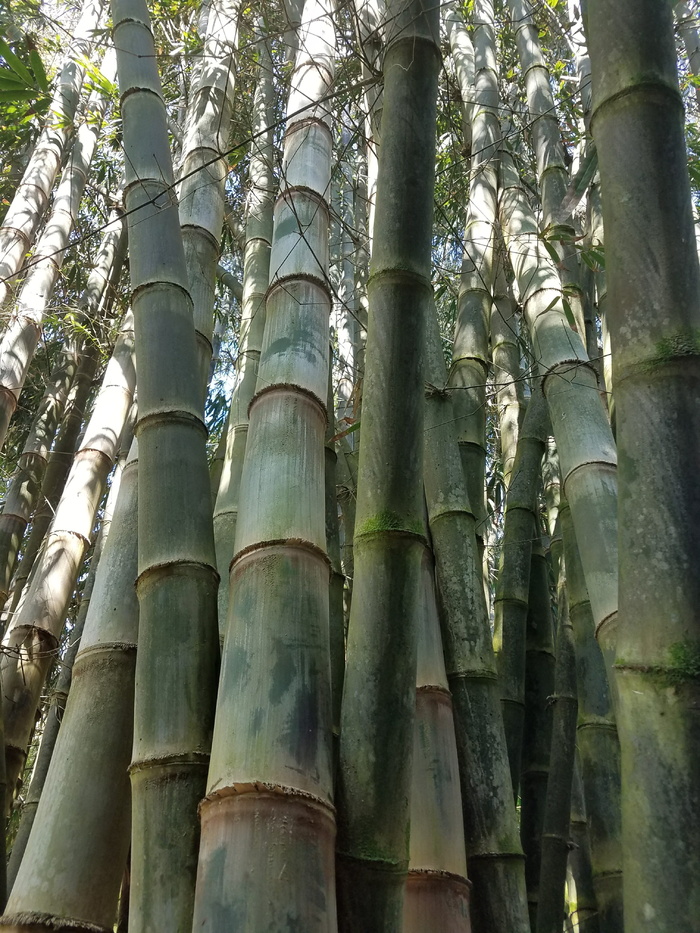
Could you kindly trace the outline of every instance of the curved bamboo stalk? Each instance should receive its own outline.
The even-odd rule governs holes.
[[[175,199],[165,112],[148,11],[144,0],[113,0],[114,42],[117,52],[126,167],[125,204],[129,225],[130,266],[139,378],[137,435],[139,446],[139,528],[137,593],[140,614],[134,713],[134,737],[131,773],[133,834],[131,855],[130,926],[134,933],[156,930],[188,930],[191,924],[199,831],[196,809],[204,789],[212,731],[219,652],[216,618],[216,572],[202,402],[202,375],[199,371],[186,264]]]
[[[113,929],[119,891],[128,851],[130,822],[128,769],[133,728],[133,690],[139,606],[133,585],[137,562],[137,450],[134,442],[123,472],[112,524],[95,576],[80,647],[74,664],[72,685],[34,824],[2,922],[2,929],[18,933],[45,933],[56,928],[108,933]],[[89,774],[87,785],[75,778]]]
[[[11,621],[4,639],[5,653],[2,666],[7,782],[6,810],[10,806],[15,786],[23,765],[40,693],[58,646],[68,604],[92,534],[96,514],[118,447],[119,439],[132,403],[134,387],[132,316],[127,314],[105,375],[80,447],[74,458],[64,491],[59,502],[43,548],[34,568],[25,597]]]
[[[427,382],[438,390],[427,392],[424,441],[425,487],[441,603],[445,664],[453,702],[469,872],[472,883],[471,914],[474,933],[529,933],[522,853],[515,810],[500,703],[498,676],[483,588],[475,536],[475,517],[469,505],[461,460],[454,431],[451,402],[448,393],[438,391],[447,381],[441,339],[435,314],[431,312],[427,332]]]
[[[256,392],[250,407],[250,423],[241,483],[235,554],[230,573],[231,592],[207,795],[200,805],[202,831],[193,928],[230,929],[251,933],[293,925],[311,933],[332,933],[336,927],[333,860],[332,754],[328,600],[328,560],[325,553],[324,446],[328,368],[330,294],[327,286],[330,164],[332,140],[325,103],[317,103],[328,91],[334,75],[334,29],[331,7],[325,0],[307,0],[303,13],[298,52],[292,76],[282,166],[282,190],[276,202],[264,334]],[[251,886],[251,874],[271,883]]]
[[[4,443],[8,428],[40,337],[44,318],[66,254],[69,238],[77,217],[91,162],[96,148],[102,120],[108,104],[108,98],[100,89],[91,96],[88,106],[88,116],[77,132],[69,158],[54,196],[53,208],[35,250],[34,256],[18,297],[17,307],[10,319],[0,342],[0,448]],[[102,66],[108,81],[115,77],[114,53],[109,51]]]
[[[600,639],[609,646],[614,645],[617,610],[617,521],[616,453],[609,423],[598,392],[596,373],[589,363],[580,337],[570,329],[564,312],[560,280],[553,262],[540,238],[536,221],[520,182],[511,156],[505,150],[501,156],[502,181],[501,220],[509,253],[518,284],[524,315],[548,404],[561,465],[562,484],[574,517],[584,570]]]
[[[433,204],[437,81],[439,65],[439,8],[412,0],[387,7],[388,35],[384,61],[384,95],[376,213],[369,288],[369,318],[354,550],[355,576],[349,629],[342,713],[338,789],[339,825],[338,860],[339,914],[343,931],[401,930],[405,876],[408,866],[408,834],[411,748],[415,713],[415,658],[423,535],[423,491],[422,460],[424,352],[426,315],[432,301],[430,254]]]
[[[124,434],[120,444],[121,452],[114,469],[97,539],[91,560],[89,573],[82,593],[74,627],[70,633],[70,644],[64,656],[60,661],[60,672],[51,696],[51,701],[26,797],[23,803],[21,820],[13,845],[8,868],[8,889],[11,891],[22,861],[52,760],[60,728],[64,718],[67,699],[71,687],[73,670],[79,649],[94,588],[98,568],[110,530],[126,456],[133,434],[133,424],[130,420],[125,427]],[[33,871],[43,878],[43,870],[33,862]],[[62,787],[76,787],[77,783],[68,781]],[[76,827],[82,825],[82,820],[76,818]],[[70,834],[71,843],[75,842],[75,834]],[[61,808],[66,805],[62,799]]]
[[[244,280],[238,356],[236,361],[237,381],[232,398],[226,434],[225,456],[214,509],[214,531],[218,571],[221,579],[218,597],[219,630],[223,637],[228,613],[230,564],[234,554],[241,479],[249,424],[248,409],[255,392],[265,321],[265,295],[268,288],[274,200],[273,150],[274,97],[272,59],[266,39],[262,36],[259,45],[258,81],[253,105],[254,117],[251,146],[243,276]]]
[[[435,589],[433,555],[426,544],[422,557],[421,568],[422,582],[420,600],[421,615],[417,636],[416,714],[414,727],[410,822],[410,851],[403,919],[403,933],[425,933],[429,930],[439,930],[445,933],[470,933],[469,904],[470,884],[466,877],[467,871],[457,753],[452,706],[445,670]]]
[[[516,800],[519,793],[525,709],[525,682],[527,626],[532,551],[537,528],[537,504],[541,466],[549,425],[547,406],[541,390],[535,389],[527,407],[517,447],[512,481],[507,493],[500,566],[494,601],[494,644],[499,670],[502,710],[513,791]]]
[[[623,933],[622,894],[622,854],[620,832],[621,809],[620,753],[611,692],[603,656],[595,638],[595,627],[568,503],[562,500],[560,513],[565,559],[570,618],[574,632],[577,665],[578,721],[577,740],[590,834],[593,885],[598,905],[601,929],[608,933]]]
[[[625,864],[624,891],[625,927],[638,933],[668,933],[696,926],[700,902],[700,723],[697,707],[700,687],[699,560],[700,489],[689,464],[696,461],[700,429],[700,268],[696,251],[684,136],[684,111],[678,83],[671,3],[595,0],[588,5],[588,32],[593,75],[594,109],[591,124],[599,155],[606,234],[606,268],[610,298],[608,312],[615,371],[615,398],[620,459],[620,619],[616,648],[615,676],[622,773],[622,839]],[[605,631],[599,628],[598,639],[605,643]]]
[[[50,378],[50,383],[40,405],[19,461],[16,477],[10,483],[0,520],[0,604],[6,601],[17,557],[27,525],[36,507],[47,467],[50,449],[58,426],[65,412],[71,388],[82,366],[82,361],[86,353],[94,358],[91,375],[86,377],[89,383],[94,373],[97,356],[84,339],[79,338],[67,347]],[[85,291],[81,298],[81,317],[92,327],[97,316],[102,317],[112,302],[108,286],[118,277],[126,253],[126,229],[121,211],[114,211],[104,234],[94,267],[90,273]],[[85,402],[79,406],[82,413]]]
[[[70,51],[62,67],[49,110],[49,115],[30,160],[0,228],[0,309],[4,305],[9,295],[13,278],[20,269],[26,254],[33,242],[39,225],[46,211],[52,189],[74,127],[74,121],[86,69],[77,59],[89,55],[93,42],[93,35],[103,16],[106,0],[87,0],[73,34]]]

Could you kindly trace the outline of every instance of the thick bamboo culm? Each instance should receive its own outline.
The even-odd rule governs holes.
[[[191,926],[199,830],[196,807],[204,791],[213,723],[219,651],[216,617],[216,574],[208,470],[202,404],[202,386],[184,252],[175,197],[165,112],[147,6],[143,0],[113,0],[114,42],[117,52],[125,157],[125,206],[129,224],[130,270],[139,378],[137,435],[139,447],[138,579],[139,631],[134,708],[134,737],[131,768],[132,820],[130,927],[133,933],[167,929],[186,930]]]
[[[73,670],[71,688],[25,854],[18,870],[3,924],[18,932],[40,933],[63,926],[90,924],[94,930],[111,930],[129,843],[130,818],[128,768],[133,727],[133,687],[138,619],[138,605],[133,583],[136,574],[137,506],[136,446],[132,446],[121,476],[114,478],[94,559],[98,558],[87,603],[80,603],[85,626]],[[92,775],[88,794],[71,777],[76,768]],[[134,429],[128,424],[122,447]]]
[[[18,463],[17,473],[8,487],[0,522],[0,604],[5,602],[26,528],[39,499],[54,437],[65,412],[71,388],[78,378],[85,355],[95,360],[91,375],[86,377],[89,383],[97,363],[97,355],[86,337],[78,337],[69,342],[62,355],[61,360],[53,372]],[[111,306],[112,292],[110,288],[120,273],[126,250],[126,229],[121,211],[113,211],[104,234],[96,260],[80,302],[80,317],[91,329]]]
[[[697,462],[700,431],[700,280],[684,132],[684,109],[678,83],[672,4],[645,0],[591,0],[586,11],[594,98],[591,126],[599,157],[606,242],[606,271],[609,296],[607,315],[612,347],[618,448],[620,452],[619,567],[620,616],[615,651],[617,719],[621,750],[625,928],[640,933],[669,933],[697,927],[700,904],[700,725],[698,701],[700,687],[699,562],[700,486],[689,464]],[[603,645],[610,637],[600,624],[597,637]]]
[[[457,751],[452,706],[444,663],[435,587],[433,555],[426,543],[421,562],[422,583],[420,597],[421,616],[417,636],[416,691],[416,715],[414,728],[410,822],[410,850],[403,919],[403,933],[425,933],[429,930],[439,930],[445,933],[470,933],[469,899],[470,889],[467,872]]]
[[[218,570],[221,579],[218,596],[219,629],[222,637],[225,631],[229,599],[229,570],[234,551],[239,502],[240,484],[248,432],[248,409],[255,392],[265,321],[265,295],[268,287],[275,183],[272,168],[274,107],[272,61],[264,32],[258,41],[259,53],[258,76],[253,107],[254,119],[250,158],[243,271],[243,285],[239,347],[236,368],[237,379],[232,398],[226,431],[225,452],[214,510],[214,531]]]
[[[329,357],[328,208],[332,140],[326,103],[320,103],[334,79],[335,32],[330,5],[323,0],[307,0],[303,11],[289,97],[280,193],[275,206],[265,324],[256,391],[249,408],[250,421],[241,481],[235,547],[230,573],[231,591],[207,794],[201,804],[202,834],[193,925],[253,932],[295,924],[309,933],[334,933],[336,926],[334,859],[335,816],[332,805],[332,727],[328,608],[329,563],[326,554],[324,448]],[[271,878],[271,885],[253,889],[248,882],[250,872]]]
[[[438,7],[418,0],[387,6],[388,35],[384,61],[384,94],[376,212],[368,291],[369,313],[354,549],[354,577],[341,721],[338,791],[338,899],[341,930],[354,933],[369,929],[401,931],[405,880],[407,872],[412,740],[415,711],[415,665],[423,536],[423,396],[425,327],[432,296],[430,281],[430,250],[433,208],[437,82],[440,61]],[[391,772],[391,784],[383,778]]]
[[[133,362],[133,345],[132,316],[127,314],[79,449],[74,458],[66,484],[21,604],[11,621],[4,639],[6,650],[2,664],[7,780],[6,810],[10,806],[16,783],[23,766],[40,693],[58,646],[67,608],[86,550],[90,543],[97,510],[118,449],[119,440],[132,403],[136,377]]]
[[[72,45],[62,66],[59,79],[48,112],[48,117],[21,181],[0,227],[0,309],[4,306],[10,294],[14,277],[20,269],[25,257],[33,242],[39,225],[47,209],[53,185],[66,153],[66,149],[71,136],[86,69],[80,58],[89,55],[94,43],[94,34],[104,15],[106,0],[86,0],[79,20],[72,35]]]
[[[470,507],[448,392],[439,390],[448,382],[437,319],[433,311],[428,319],[426,382],[437,389],[428,391],[425,404],[424,469],[426,499],[440,595],[445,666],[453,703],[469,875],[472,882],[471,913],[473,933],[529,933],[523,858],[514,803],[500,701],[498,673],[485,601],[475,534],[475,517]]]

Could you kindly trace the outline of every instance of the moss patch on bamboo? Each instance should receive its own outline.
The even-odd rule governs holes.
[[[364,521],[356,531],[356,537],[393,531],[423,536],[422,522],[409,520],[390,510],[382,510]]]
[[[681,332],[662,338],[655,346],[655,362],[662,362],[683,357],[700,356],[700,330],[691,330]]]
[[[669,656],[670,662],[666,669],[666,678],[671,686],[681,686],[687,682],[700,680],[700,646],[688,641],[673,643],[669,648]]]

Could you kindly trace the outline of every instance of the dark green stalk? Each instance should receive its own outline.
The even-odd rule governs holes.
[[[517,798],[520,781],[525,700],[526,638],[532,549],[537,520],[537,503],[542,459],[549,427],[549,416],[542,389],[535,389],[528,405],[518,441],[512,479],[507,495],[500,567],[494,602],[495,616],[494,648],[498,662],[502,701],[502,710],[514,796]]]
[[[554,638],[549,585],[549,568],[540,543],[537,539],[532,548],[526,641],[525,697],[521,783],[521,838],[525,855],[525,874],[531,923],[534,929],[538,906],[542,835],[543,829],[549,772],[552,729],[552,712],[550,699],[554,691]]]
[[[700,676],[700,535],[700,487],[694,467],[700,454],[700,282],[684,133],[684,110],[678,82],[672,3],[655,0],[588,0],[588,34],[592,68],[594,106],[591,124],[599,155],[606,240],[606,269],[609,290],[608,317],[613,355],[618,450],[620,454],[619,562],[619,627],[615,652],[617,716],[621,750],[625,929],[637,933],[676,933],[696,927],[700,910]]]
[[[424,443],[425,487],[440,599],[444,655],[449,686],[452,694],[469,873],[472,883],[471,914],[474,933],[529,933],[523,865],[501,710],[498,676],[483,588],[475,531],[476,519],[470,507],[455,430],[450,393],[441,389],[447,382],[441,338],[435,313],[431,311],[427,333],[427,383]]]
[[[575,536],[571,513],[566,500],[562,500],[560,515],[563,536],[570,617],[574,633],[577,667],[578,711],[579,718],[577,739],[589,826],[593,885],[598,904],[601,929],[607,933],[622,933],[622,855],[620,833],[620,752],[612,700],[604,658],[595,636],[595,627]]]
[[[568,610],[566,591],[560,576],[558,622],[556,644],[556,658],[552,704],[552,737],[547,795],[543,826],[536,928],[537,933],[561,933],[565,901],[565,888],[570,841],[571,798],[575,756],[577,716],[576,669],[574,640]]]
[[[573,929],[583,933],[601,933],[601,926],[593,881],[590,839],[579,756],[576,754],[573,780],[570,831],[572,849],[569,853],[568,894],[569,916]]]
[[[385,57],[384,103],[373,252],[369,285],[369,316],[354,553],[355,569],[342,713],[338,797],[338,886],[340,927],[348,933],[379,929],[387,932],[402,930],[403,889],[407,870],[412,737],[415,712],[415,660],[423,538],[423,398],[425,323],[432,296],[430,277],[437,83],[440,60],[438,7],[418,0],[390,5],[387,18],[390,30]]]

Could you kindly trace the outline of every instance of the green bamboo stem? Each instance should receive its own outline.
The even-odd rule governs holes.
[[[569,616],[566,592],[562,573],[559,582],[559,606],[556,645],[556,657],[552,703],[552,735],[548,784],[542,836],[540,870],[536,925],[537,933],[560,933],[565,912],[565,889],[570,840],[571,803],[576,744],[577,714],[576,660],[573,633]]]
[[[38,242],[17,299],[17,304],[0,340],[0,448],[4,443],[10,421],[13,415],[41,334],[45,315],[50,305],[78,212],[109,98],[102,90],[96,90],[89,99],[86,119],[77,130],[70,154],[53,198],[52,209]],[[109,50],[102,65],[107,80],[113,80],[115,73],[114,53]]]
[[[214,293],[225,205],[225,182],[229,167],[222,155],[228,148],[235,93],[238,35],[239,0],[212,0],[206,22],[203,49],[197,65],[196,81],[190,93],[182,149],[181,174],[183,179],[179,187],[179,213],[197,343],[201,384],[205,386],[212,356],[214,316]]]
[[[517,308],[511,289],[506,280],[503,262],[498,260],[490,323],[490,344],[499,417],[501,455],[504,484],[507,490],[511,482],[519,434],[525,412],[524,385],[520,364],[520,349],[518,343],[518,320],[516,314]]]
[[[549,586],[549,568],[538,537],[532,547],[526,642],[525,683],[525,710],[522,749],[521,778],[521,838],[525,855],[525,875],[531,924],[535,928],[539,899],[539,887],[542,839],[549,774],[552,731],[552,713],[550,699],[554,691],[554,637]]]
[[[51,192],[74,129],[74,122],[86,69],[80,58],[89,56],[94,44],[94,33],[104,16],[105,0],[86,0],[72,36],[71,46],[62,65],[45,124],[0,228],[0,309],[4,306],[10,294],[14,277],[19,271],[48,207]]]
[[[569,864],[567,882],[569,909],[569,916],[573,929],[583,933],[601,933],[600,920],[593,882],[591,848],[580,762],[578,752],[575,756],[575,763],[572,787],[572,797],[570,831],[572,847],[569,853]]]
[[[407,869],[412,740],[415,711],[415,659],[423,536],[423,365],[426,315],[431,302],[430,261],[433,202],[437,80],[440,60],[438,7],[413,0],[387,8],[388,35],[384,61],[384,95],[376,213],[369,287],[369,318],[354,550],[355,569],[342,711],[338,795],[338,892],[341,929],[354,932],[368,929],[401,930],[404,886]]]
[[[225,456],[214,509],[214,531],[218,570],[221,579],[218,597],[219,628],[222,635],[225,631],[229,599],[229,569],[234,552],[239,503],[241,477],[248,433],[248,409],[255,392],[265,321],[265,296],[268,286],[275,182],[272,170],[274,108],[272,59],[264,37],[259,43],[258,79],[253,106],[254,115],[249,172],[249,195],[246,220],[246,243],[244,253],[244,282],[238,356],[236,362],[237,381],[232,398],[226,434]]]
[[[697,710],[700,670],[699,577],[696,571],[700,557],[696,531],[700,520],[700,490],[689,464],[697,457],[700,403],[700,276],[687,171],[682,98],[679,91],[671,3],[592,0],[588,5],[588,35],[594,81],[592,128],[599,155],[606,235],[606,268],[610,297],[608,315],[614,361],[617,438],[620,454],[620,620],[615,653],[615,673],[622,774],[622,826],[625,928],[640,933],[667,933],[694,927],[700,910],[700,736]]]
[[[17,472],[9,486],[0,520],[0,604],[6,601],[17,558],[27,525],[37,505],[48,463],[50,450],[58,426],[64,415],[70,392],[85,354],[91,355],[85,339],[78,338],[67,346],[51,376],[19,460]],[[126,251],[126,231],[121,212],[114,210],[104,234],[96,260],[80,302],[82,319],[103,317],[110,304],[109,284],[119,275]]]
[[[191,926],[199,830],[196,808],[204,790],[213,722],[219,651],[216,618],[216,573],[202,403],[202,388],[183,245],[175,199],[165,113],[148,12],[144,0],[113,0],[114,41],[117,51],[126,168],[125,205],[129,222],[130,267],[139,378],[139,415],[135,431],[139,445],[138,594],[140,619],[134,709],[134,737],[131,768],[132,826],[130,924],[133,933],[167,929],[188,930]]]
[[[476,0],[473,10],[474,78],[472,125],[472,152],[468,206],[465,224],[464,247],[454,337],[452,367],[448,384],[455,389],[452,398],[469,499],[477,519],[477,541],[483,550],[484,523],[486,519],[485,480],[486,442],[485,436],[486,382],[489,366],[488,326],[491,310],[494,278],[495,236],[497,215],[498,157],[501,135],[498,109],[498,71],[496,57],[494,7],[492,0]]]
[[[333,933],[336,927],[333,861],[334,815],[332,804],[332,723],[328,612],[329,563],[325,553],[324,446],[328,368],[330,294],[327,286],[330,167],[332,140],[325,103],[318,104],[333,82],[335,34],[330,5],[319,0],[306,0],[299,38],[299,50],[292,73],[282,167],[282,189],[275,208],[264,336],[241,481],[235,552],[230,571],[231,592],[207,795],[200,805],[202,831],[193,929],[282,930],[294,925],[310,933]]]
[[[548,68],[541,50],[538,29],[533,20],[531,0],[508,0],[525,87],[528,113],[535,155],[544,230],[556,233],[555,226],[563,224],[570,235],[563,240],[555,235],[551,243],[559,254],[562,281],[567,287],[568,298],[579,335],[585,339],[585,327],[577,254],[570,237],[574,232],[571,216],[566,211],[562,217],[562,205],[569,181],[565,150]]]
[[[329,352],[330,361],[327,400],[327,410],[329,414],[324,447],[325,508],[326,548],[331,566],[329,590],[329,628],[333,733],[336,750],[340,732],[340,719],[345,660],[345,634],[344,601],[345,578],[341,563],[336,470],[338,458],[334,437],[337,429],[334,414],[332,367],[332,356]]]
[[[21,600],[26,593],[27,584],[63,492],[73,461],[79,436],[85,422],[85,415],[99,361],[99,348],[92,343],[79,364],[67,403],[63,422],[59,430],[46,466],[37,507],[32,518],[31,531],[24,548],[21,561],[12,580],[8,614],[10,619],[18,610]]]
[[[465,834],[470,878],[472,882],[471,912],[473,933],[529,933],[523,864],[502,718],[497,668],[481,577],[475,534],[475,517],[470,507],[455,433],[449,393],[440,390],[447,380],[440,333],[434,311],[429,317],[427,333],[427,383],[438,390],[429,390],[426,397],[424,448],[426,498],[439,586],[446,670],[453,701]]]
[[[579,718],[577,740],[589,824],[593,885],[598,905],[601,929],[608,933],[622,933],[622,855],[620,831],[620,753],[611,692],[603,656],[595,638],[595,627],[577,545],[570,509],[564,499],[560,512],[567,576],[569,611],[574,633],[577,665],[578,712]]]
[[[425,933],[429,930],[439,930],[445,933],[470,933],[469,902],[470,884],[466,877],[467,871],[457,753],[452,705],[444,663],[436,598],[433,555],[426,544],[421,563],[422,584],[420,598],[421,615],[417,636],[416,693],[416,714],[414,728],[410,818],[410,850],[403,919],[403,933]]]
[[[561,503],[561,483],[558,451],[553,437],[548,437],[546,453],[542,463],[542,475],[544,499],[546,510],[547,529],[549,537],[548,557],[551,563],[554,580],[558,581],[563,555],[563,542],[559,515]]]
[[[589,365],[581,338],[570,329],[564,312],[560,280],[555,266],[540,238],[537,223],[521,185],[511,156],[504,151],[501,156],[502,181],[501,220],[510,257],[518,283],[524,315],[547,401],[561,465],[562,485],[570,505],[577,530],[582,561],[599,636],[608,647],[614,645],[617,614],[617,497],[615,448],[608,420],[599,395],[595,370]]]
[[[66,484],[21,604],[11,621],[4,639],[5,651],[2,668],[4,692],[5,749],[8,781],[6,811],[10,806],[13,792],[25,760],[26,750],[42,688],[58,646],[68,604],[92,534],[97,510],[118,449],[119,439],[131,407],[135,384],[133,361],[133,336],[131,315],[127,314],[79,449],[75,455]]]
[[[65,713],[67,698],[71,688],[73,671],[80,645],[95,585],[97,570],[109,535],[127,453],[133,434],[133,422],[127,422],[120,445],[121,451],[113,472],[98,535],[90,562],[90,570],[84,586],[75,623],[70,633],[70,644],[60,663],[60,671],[56,685],[53,690],[40,744],[26,797],[22,806],[21,820],[13,845],[8,868],[8,889],[12,890],[28,842],[54,753],[59,732]],[[60,808],[65,809],[65,788],[77,786],[71,782],[66,782]],[[32,870],[42,876],[42,869],[33,862]],[[79,721],[86,716],[86,711],[82,709]],[[70,843],[75,844],[75,835],[70,835]],[[49,848],[45,837],[42,841],[44,848]],[[76,818],[76,825],[82,825],[82,821]],[[81,808],[85,802],[81,795]],[[42,826],[42,833],[46,833],[46,827]],[[56,853],[52,852],[51,857],[55,859]]]
[[[85,626],[73,670],[73,680],[34,822],[1,926],[16,933],[40,933],[61,928],[111,933],[129,845],[130,812],[128,768],[133,727],[133,689],[139,607],[133,585],[137,561],[137,455],[134,443],[119,483],[112,485],[119,498],[111,494],[108,509],[114,507],[114,517],[106,540],[94,576],[94,585],[84,617]],[[87,784],[75,777],[88,774]]]
[[[465,116],[464,120],[465,130],[464,146],[466,151],[471,151],[472,143],[472,114],[474,97],[475,63],[474,47],[468,32],[461,11],[455,8],[455,4],[452,0],[442,6],[442,14],[449,41],[450,53],[463,103]]]
[[[537,527],[537,504],[541,466],[549,425],[547,406],[541,390],[535,389],[528,405],[518,441],[512,480],[507,493],[500,565],[494,601],[495,620],[494,647],[498,664],[503,718],[513,792],[516,799],[519,791],[524,728],[527,625],[532,551]]]

